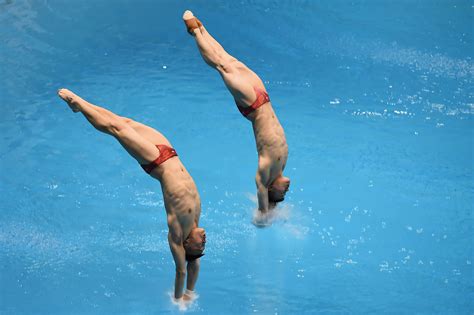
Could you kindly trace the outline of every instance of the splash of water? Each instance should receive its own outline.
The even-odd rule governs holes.
[[[195,304],[195,302],[199,297],[199,296],[196,292],[187,293],[190,299],[188,300],[184,300],[183,298],[177,299],[174,298],[174,294],[172,291],[168,291],[168,295],[172,304],[178,307],[179,311],[186,311],[194,309],[194,307],[192,307],[197,305],[197,301]]]
[[[287,222],[290,217],[291,211],[293,207],[291,204],[286,203],[277,205],[275,208],[267,212],[263,212],[258,210],[258,205],[257,207],[258,201],[256,195],[248,193],[246,197],[256,205],[253,212],[253,216],[252,223],[256,226],[261,228],[270,226],[274,223],[279,222],[283,222],[283,223]]]

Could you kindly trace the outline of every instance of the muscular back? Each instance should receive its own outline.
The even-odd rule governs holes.
[[[183,240],[185,239],[193,227],[198,225],[201,211],[200,197],[195,184],[192,178],[180,161],[178,157],[175,157],[162,164],[161,170],[159,170],[159,177],[163,194],[165,207],[169,221],[175,218],[179,223],[181,227],[183,235]]]
[[[282,127],[273,110],[271,103],[269,102],[248,115],[247,118],[252,122],[256,141],[257,149],[259,155],[278,158],[286,160],[287,152],[286,138]],[[222,74],[225,82],[238,105],[250,106],[254,102],[256,98],[254,87],[258,88],[262,90],[266,90],[262,81],[258,75],[241,62],[233,58],[227,63],[225,71]]]
[[[266,156],[278,159],[286,158],[288,151],[285,134],[281,125],[273,110],[270,102],[257,109],[254,113],[251,113],[252,117],[249,117],[252,122],[257,148],[259,155]]]
[[[196,186],[192,178],[185,168],[178,157],[173,157],[163,163],[152,171],[149,175],[160,181],[170,232],[185,239],[191,230],[194,224],[198,226],[201,209],[200,198]],[[142,136],[154,144],[164,144],[172,146],[166,137],[156,130],[150,127],[132,120],[125,118],[126,122]]]

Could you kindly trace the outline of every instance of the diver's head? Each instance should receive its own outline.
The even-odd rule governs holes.
[[[196,259],[204,255],[203,251],[204,252],[206,240],[206,234],[204,228],[195,227],[191,231],[186,239],[183,244],[185,251],[187,261],[191,261]]]
[[[290,179],[286,177],[282,176],[280,176],[272,182],[268,189],[268,193],[269,203],[272,205],[276,205],[276,203],[283,201],[285,197],[285,195],[289,188],[290,184]]]

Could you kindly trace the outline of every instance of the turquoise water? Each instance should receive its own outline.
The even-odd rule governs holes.
[[[174,277],[174,264],[166,241],[167,229],[159,184],[146,175],[113,139],[93,130],[81,116],[72,114],[56,96],[56,89],[64,86],[95,103],[160,129],[170,140],[199,187],[203,208],[201,223],[207,229],[208,242],[197,287],[200,297],[187,312],[210,314],[470,314],[474,312],[473,244],[474,160],[472,25],[473,7],[469,1],[363,1],[352,3],[344,1],[86,1],[0,1],[0,110],[0,314],[155,314],[182,313],[170,300]],[[191,8],[229,52],[245,62],[262,77],[287,136],[290,152],[286,173],[292,180],[291,189],[272,226],[261,230],[251,224],[254,210],[256,151],[250,123],[241,117],[217,73],[205,65],[180,20],[183,10]]]

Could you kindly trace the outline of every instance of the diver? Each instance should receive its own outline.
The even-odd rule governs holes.
[[[189,33],[194,37],[201,55],[205,62],[211,67],[217,70],[221,76],[227,88],[232,95],[238,108],[242,115],[252,122],[258,155],[258,166],[255,179],[257,189],[258,209],[264,220],[266,214],[275,207],[277,203],[283,201],[286,193],[289,189],[290,179],[282,175],[287,161],[288,149],[284,131],[273,109],[264,85],[260,77],[240,61],[227,53],[224,49],[208,32],[199,19],[195,17],[191,11],[187,10],[183,15],[183,19]]]
[[[178,301],[189,301],[194,299],[194,290],[200,268],[200,259],[204,254],[206,239],[205,229],[198,227],[201,210],[200,197],[194,181],[181,162],[176,152],[172,147],[169,141],[157,130],[128,118],[119,116],[101,107],[91,104],[67,89],[59,89],[58,94],[69,106],[73,112],[80,112],[97,130],[110,135],[117,139],[122,146],[141,166],[145,172],[160,182],[167,216],[167,223],[169,228],[168,239],[170,248],[176,267],[174,298]],[[183,292],[186,275],[187,275],[186,290]]]

